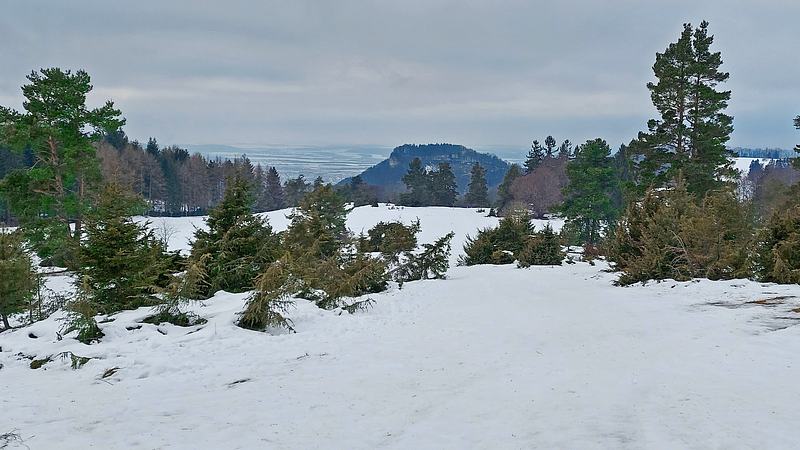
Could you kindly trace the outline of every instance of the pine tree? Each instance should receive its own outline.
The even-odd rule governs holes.
[[[310,252],[321,258],[335,256],[347,242],[349,235],[346,225],[346,217],[349,211],[344,198],[339,195],[332,186],[326,185],[315,190],[307,195],[289,217],[291,222],[286,232],[284,242],[286,250],[298,255]]]
[[[588,141],[577,149],[575,158],[567,164],[567,174],[569,178],[569,185],[564,189],[565,200],[560,210],[566,218],[568,223],[578,231],[580,241],[588,246],[593,246],[598,242],[602,230],[615,220],[618,213],[613,197],[618,189],[618,184],[610,148],[604,140],[600,139]]]
[[[225,290],[231,292],[242,292],[253,288],[255,278],[271,263],[279,257],[279,239],[265,219],[252,214],[250,207],[252,200],[250,185],[239,176],[229,182],[222,203],[211,211],[206,222],[208,230],[198,229],[195,234],[190,260],[194,262],[205,260],[204,265],[208,278],[204,295],[209,295],[219,290]]]
[[[487,182],[485,176],[486,172],[484,168],[477,163],[472,166],[470,182],[468,186],[468,191],[464,198],[465,205],[469,207],[489,207]]]
[[[541,232],[536,233],[527,240],[523,249],[517,255],[518,267],[523,268],[535,265],[561,265],[565,256],[565,254],[562,249],[559,237],[548,223]]]
[[[286,207],[286,202],[284,197],[284,193],[279,174],[274,166],[268,169],[265,178],[265,189],[264,193],[265,197],[265,206],[267,211],[282,209]]]
[[[319,176],[314,180],[312,189],[313,188],[315,190],[325,185],[325,184],[321,176]]]
[[[513,199],[513,196],[511,192],[511,188],[515,180],[521,176],[522,176],[522,168],[517,164],[512,164],[506,173],[502,182],[498,188],[496,205],[496,209],[501,213],[510,204]]]
[[[438,165],[438,170],[429,174],[431,190],[433,199],[432,204],[436,206],[444,206],[453,207],[457,199],[458,191],[455,176],[448,162],[440,162]]]
[[[534,232],[530,216],[525,212],[505,216],[496,228],[488,228],[480,230],[474,238],[468,236],[464,248],[464,253],[459,262],[464,265],[489,264],[510,264],[515,260],[520,251],[524,248],[527,241]]]
[[[355,207],[378,203],[377,202],[377,197],[369,185],[364,182],[360,174],[351,179],[350,185],[348,186],[349,190],[349,198]]]
[[[653,70],[658,82],[647,84],[654,105],[660,114],[660,118],[648,121],[648,133],[641,133],[636,142],[629,146],[637,173],[636,179],[640,193],[648,187],[661,187],[673,184],[681,172],[686,179],[688,191],[701,198],[708,192],[723,186],[734,177],[730,153],[725,146],[733,129],[731,117],[723,113],[730,98],[730,91],[720,91],[716,89],[717,85],[727,80],[730,74],[718,71],[722,61],[720,53],[710,52],[713,36],[708,36],[708,23],[704,21],[699,28],[693,30],[691,24],[686,24],[678,41],[669,45],[663,53],[657,53]]]
[[[33,297],[37,282],[37,273],[33,267],[31,259],[24,246],[22,238],[18,232],[11,232],[0,228],[0,279],[0,318],[5,329],[10,329],[9,316],[23,312],[29,305]]]
[[[86,96],[92,89],[89,75],[83,71],[72,72],[53,68],[30,73],[27,78],[30,83],[22,87],[25,112],[21,113],[0,106],[0,140],[19,151],[30,149],[36,161],[31,168],[15,171],[14,175],[5,179],[0,187],[12,210],[29,232],[29,240],[43,258],[54,257],[58,264],[75,263],[73,256],[83,232],[83,217],[89,208],[90,190],[99,179],[99,167],[93,142],[99,141],[104,134],[118,131],[124,123],[120,113],[110,101],[100,108],[90,109],[86,107]],[[74,231],[70,231],[70,222],[74,223]]]
[[[84,239],[80,248],[79,289],[86,284],[90,292],[85,292],[96,306],[99,312],[110,313],[125,309],[130,309],[154,303],[152,293],[158,278],[165,269],[166,260],[161,243],[157,240],[152,230],[148,230],[147,224],[137,223],[130,216],[143,208],[142,199],[115,184],[107,184],[100,193],[95,207],[87,216]]]
[[[570,159],[573,155],[573,146],[569,139],[563,141],[559,148],[558,154],[558,158],[563,159]]]
[[[525,170],[525,174],[529,174],[533,172],[541,163],[544,159],[545,156],[544,149],[537,140],[534,140],[532,144],[531,149],[528,154],[526,160],[524,164]]]
[[[147,153],[155,157],[158,157],[160,153],[160,149],[158,144],[156,138],[152,137],[150,137],[147,144],[145,149]]]
[[[284,184],[284,193],[286,206],[297,206],[303,198],[310,190],[310,186],[301,173],[297,178],[287,180]]]
[[[549,159],[554,157],[554,150],[556,146],[556,141],[553,137],[549,135],[545,138],[545,142],[544,140],[546,150],[545,153],[545,157]]]
[[[265,188],[265,173],[260,163],[255,166],[253,177],[253,188],[255,195],[255,199],[254,210],[258,212],[267,211],[267,200]]]
[[[408,192],[401,194],[400,199],[401,204],[408,206],[427,206],[431,201],[430,185],[428,175],[419,158],[415,158],[410,162],[408,172],[403,176],[402,180],[406,187]]]
[[[406,262],[397,269],[394,275],[394,279],[402,286],[403,282],[426,279],[443,279],[449,267],[449,257],[451,250],[451,242],[455,233],[451,232],[446,235],[438,239],[433,244],[423,244],[423,251],[417,254],[406,251]]]
[[[759,231],[755,240],[756,243],[752,257],[755,275],[759,281],[768,282],[800,284],[800,207],[797,203],[797,199],[793,198],[785,207],[775,211],[763,228]]]

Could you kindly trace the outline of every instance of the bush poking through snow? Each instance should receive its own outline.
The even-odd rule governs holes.
[[[368,231],[367,237],[359,242],[359,250],[363,252],[379,252],[391,259],[395,260],[403,252],[413,251],[417,246],[417,240],[416,236],[421,230],[419,218],[414,222],[408,226],[399,221],[387,222],[381,221]]]
[[[245,309],[239,317],[238,325],[243,328],[259,331],[264,331],[271,328],[284,329],[292,331],[291,320],[283,317],[291,306],[290,297],[296,288],[296,281],[289,270],[292,264],[291,258],[288,254],[274,263],[262,274],[256,279],[256,291],[248,298]]]
[[[512,263],[520,251],[524,248],[529,237],[534,234],[534,228],[531,223],[529,214],[523,212],[507,216],[500,221],[498,227],[480,230],[475,238],[468,237],[464,249],[465,255],[461,257],[459,262],[464,265],[489,264],[508,264]],[[514,255],[513,259],[509,258],[509,254]]]
[[[528,238],[524,248],[517,254],[518,267],[523,268],[535,265],[561,265],[565,257],[558,234],[554,232],[551,226],[548,223],[541,231]]]
[[[171,281],[162,293],[162,302],[154,308],[156,313],[146,318],[141,322],[154,324],[169,323],[179,326],[188,326],[199,325],[207,321],[193,313],[184,311],[183,307],[201,297],[208,285],[205,264],[211,255],[205,255],[198,260],[190,260],[185,272],[173,276]]]
[[[741,205],[732,192],[726,191],[714,192],[699,200],[687,191],[684,183],[679,182],[675,187],[660,191],[648,191],[641,201],[631,204],[615,229],[615,236],[610,240],[608,254],[616,269],[623,272],[618,282],[623,285],[651,280],[672,279],[683,281],[693,278],[708,278],[713,280],[750,277],[751,273],[748,254],[753,233],[752,225],[747,209]]]
[[[465,265],[486,264],[510,264],[517,260],[519,267],[527,267],[533,265],[560,265],[565,257],[559,237],[552,229],[549,224],[540,232],[536,232],[527,213],[523,212],[504,217],[496,228],[480,230],[474,239],[468,237],[464,249],[465,255],[461,258],[460,263]]]
[[[97,307],[93,299],[94,298],[91,285],[88,282],[88,277],[84,276],[78,290],[76,297],[67,303],[66,308],[67,312],[66,323],[61,332],[61,334],[65,335],[74,331],[77,332],[76,339],[87,345],[99,340],[104,336],[95,319],[97,312]]]
[[[451,250],[451,241],[454,236],[454,232],[450,232],[433,243],[423,245],[423,251],[419,253],[405,252],[405,261],[396,268],[393,274],[393,279],[399,283],[401,287],[404,282],[425,279],[441,279],[445,278],[445,274],[449,267],[449,257]]]
[[[776,211],[761,230],[756,235],[754,252],[752,257],[755,274],[760,281],[769,282],[800,284],[800,205],[788,206],[784,209]]]

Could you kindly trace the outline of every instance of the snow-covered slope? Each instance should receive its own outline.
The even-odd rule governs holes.
[[[297,449],[450,448],[795,448],[800,436],[796,421],[800,414],[800,329],[797,325],[799,286],[766,285],[748,281],[665,283],[619,288],[605,266],[581,263],[556,267],[475,266],[451,268],[448,279],[416,282],[375,295],[371,311],[352,314],[321,310],[302,300],[290,314],[298,333],[275,335],[247,331],[232,325],[246,295],[219,293],[194,309],[209,321],[205,325],[188,328],[139,324],[147,309],[118,314],[113,322],[101,324],[107,336],[98,344],[87,346],[70,339],[57,340],[58,317],[0,336],[0,403],[0,434],[14,430],[29,448]],[[351,227],[399,217],[405,220],[421,219],[425,241],[457,228],[460,236],[492,222],[473,211],[439,208],[393,210],[358,208],[349,221]],[[77,371],[57,355],[66,352],[93,358]],[[54,360],[35,371],[23,355],[39,358],[55,354]]]
[[[419,218],[421,225],[421,232],[418,236],[419,244],[430,243],[452,230],[455,234],[452,243],[453,251],[451,261],[455,262],[462,251],[467,235],[474,236],[479,229],[496,226],[499,219],[495,217],[487,217],[487,210],[468,208],[423,207],[407,207],[382,204],[378,207],[364,206],[353,209],[347,217],[347,227],[356,234],[367,231],[380,221],[401,221],[408,224]],[[196,228],[204,227],[204,217],[159,218],[140,219],[149,221],[152,227],[160,234],[165,230],[169,239],[169,249],[187,251]],[[275,231],[284,231],[290,222],[287,216],[291,212],[291,208],[260,214],[265,217]],[[533,220],[538,230],[548,223],[558,232],[564,222],[558,218],[549,221]]]

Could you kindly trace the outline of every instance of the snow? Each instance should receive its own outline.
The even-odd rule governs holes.
[[[452,243],[453,252],[450,261],[455,264],[468,235],[474,236],[479,229],[496,226],[499,221],[498,217],[487,217],[488,209],[432,207],[409,207],[381,204],[377,207],[365,206],[354,208],[347,217],[347,227],[356,234],[367,231],[381,221],[400,221],[406,224],[410,224],[417,219],[420,219],[421,231],[418,237],[419,244],[431,243],[451,231],[455,233]],[[157,218],[139,218],[140,221],[149,220],[151,228],[155,229],[157,233],[167,232],[170,251],[178,250],[187,251],[196,229],[204,227],[204,217],[162,217]],[[288,227],[291,208],[259,214],[266,218],[275,231],[283,231]],[[550,220],[534,220],[537,230],[550,223],[555,231],[560,231],[563,222],[560,218]]]
[[[736,157],[732,159],[734,163],[734,168],[740,171],[743,177],[748,175],[750,167],[750,164],[754,161],[759,161],[762,165],[766,166],[772,159],[756,158]]]
[[[120,313],[102,327],[106,337],[90,347],[67,337],[58,341],[59,317],[0,335],[0,434],[14,429],[29,448],[176,449],[223,448],[329,449],[427,448],[796,448],[800,433],[795,421],[800,415],[800,330],[797,326],[800,287],[765,284],[742,280],[719,282],[700,280],[616,287],[606,265],[580,263],[555,267],[472,266],[450,268],[448,279],[412,282],[372,296],[374,308],[351,315],[340,311],[324,311],[301,299],[289,314],[298,333],[273,335],[239,329],[233,324],[247,294],[220,293],[193,308],[209,322],[191,328],[137,323],[151,311],[144,309]],[[458,239],[496,221],[472,210],[441,208],[383,208],[357,208],[347,222],[355,232],[380,220],[421,218],[424,243],[455,229]],[[21,354],[37,358],[66,352],[93,358],[77,371],[59,357],[35,371]],[[170,219],[183,238],[190,235],[194,219]],[[269,214],[274,227],[281,228],[280,213]],[[119,368],[105,379],[101,376],[111,368]]]

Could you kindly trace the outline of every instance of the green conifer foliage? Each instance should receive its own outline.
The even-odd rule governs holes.
[[[25,248],[21,235],[17,232],[11,232],[0,228],[0,316],[4,329],[10,329],[9,317],[15,314],[23,312],[29,305],[33,297],[37,284],[37,274],[32,264],[31,258]]]
[[[485,169],[477,163],[472,166],[470,182],[468,186],[468,191],[464,198],[465,205],[469,207],[488,207],[489,205],[488,192]]]
[[[397,268],[394,273],[394,279],[402,286],[403,282],[426,279],[441,279],[445,278],[445,274],[449,267],[449,257],[451,250],[451,242],[455,233],[451,232],[430,244],[423,244],[423,251],[418,253],[405,252],[406,261]]]
[[[98,312],[107,313],[152,304],[155,300],[152,293],[158,278],[166,269],[167,259],[164,254],[164,248],[145,224],[135,222],[130,216],[142,207],[141,199],[118,185],[108,183],[99,195],[95,207],[86,218],[85,238],[81,245],[79,254],[81,265],[78,272],[81,276],[81,282],[77,288],[88,286],[91,291],[85,293],[97,307]]]
[[[545,150],[541,145],[538,140],[534,140],[531,147],[524,164],[525,174],[529,174],[533,172],[541,163],[545,157]]]
[[[500,212],[504,212],[513,200],[513,196],[511,192],[511,187],[516,179],[522,176],[522,168],[517,164],[512,164],[506,173],[502,182],[498,188],[497,197],[495,208]]]
[[[5,144],[21,152],[29,150],[34,160],[31,168],[15,170],[0,183],[0,188],[11,209],[28,231],[28,239],[41,257],[61,265],[73,265],[77,260],[75,256],[83,230],[83,217],[90,208],[90,192],[99,180],[99,167],[95,149],[92,144],[105,134],[115,132],[125,123],[110,101],[100,108],[90,109],[86,106],[86,97],[92,89],[89,75],[83,71],[74,72],[51,67],[28,75],[29,84],[22,86],[24,113],[0,106],[0,144]],[[70,231],[70,223],[74,223],[74,231]]]
[[[535,265],[561,265],[566,255],[562,249],[559,237],[548,223],[541,231],[536,233],[526,240],[524,248],[516,255],[519,267],[523,268]]]
[[[388,222],[381,221],[368,231],[367,236],[364,243],[360,246],[360,250],[364,252],[379,252],[390,259],[394,260],[403,252],[413,251],[417,246],[417,240],[416,236],[421,229],[419,219],[407,226],[400,221]]]
[[[756,278],[761,281],[768,282],[800,284],[800,206],[795,198],[792,202],[781,209],[775,211],[763,228],[756,235],[753,256],[753,265]]]
[[[402,180],[406,186],[408,192],[401,194],[400,199],[401,204],[409,206],[422,206],[429,205],[432,200],[428,175],[419,158],[414,158],[409,165],[409,168]]]
[[[253,202],[249,184],[239,176],[228,183],[223,200],[220,205],[212,210],[207,220],[207,230],[196,230],[190,260],[198,264],[203,259],[203,266],[207,276],[207,282],[203,284],[204,289],[203,296],[206,297],[221,289],[230,292],[242,292],[253,289],[256,277],[264,271],[266,267],[280,256],[280,240],[266,220],[252,214],[250,207]]]
[[[445,162],[438,163],[438,169],[429,174],[430,182],[430,190],[432,194],[432,205],[437,206],[445,206],[450,207],[454,206],[458,196],[458,189],[455,176],[449,163]]]
[[[619,283],[624,285],[651,280],[671,279],[686,280],[697,277],[713,279],[745,278],[751,275],[747,252],[752,240],[752,221],[747,209],[742,206],[732,192],[723,190],[706,196],[699,204],[680,179],[676,187],[666,190],[650,190],[640,202],[632,203],[615,229],[614,237],[609,244],[608,254],[616,269],[622,271]]]
[[[320,258],[335,256],[348,242],[350,236],[346,226],[346,217],[349,212],[344,198],[338,194],[332,186],[326,185],[316,189],[305,197],[295,211],[289,216],[291,223],[286,232],[284,243],[286,249],[296,255],[303,254],[313,248]]]
[[[509,215],[501,220],[498,227],[480,230],[475,238],[467,237],[467,241],[464,247],[464,253],[459,262],[465,265],[488,264],[508,264],[513,263],[517,256],[524,248],[529,238],[533,235],[535,231],[528,214],[524,213]]]
[[[732,117],[723,113],[730,99],[731,92],[718,90],[717,86],[729,79],[729,73],[719,71],[722,62],[721,53],[710,51],[714,36],[708,35],[708,23],[704,22],[694,30],[691,24],[685,24],[680,38],[662,53],[657,53],[653,71],[658,81],[647,85],[654,105],[661,117],[648,121],[648,133],[641,133],[635,144],[629,146],[636,174],[635,180],[640,194],[649,187],[661,187],[674,185],[677,175],[682,174],[687,184],[687,190],[698,198],[703,198],[707,192],[718,189],[733,179],[734,173],[730,159],[731,153],[724,147],[733,129]]]
[[[568,163],[566,172],[570,182],[564,190],[565,198],[561,211],[567,220],[567,224],[577,231],[579,242],[593,247],[600,239],[602,231],[617,218],[618,212],[614,199],[619,188],[616,171],[613,165],[613,159],[610,155],[611,150],[604,140],[600,139],[588,141],[577,149],[575,158]]]

